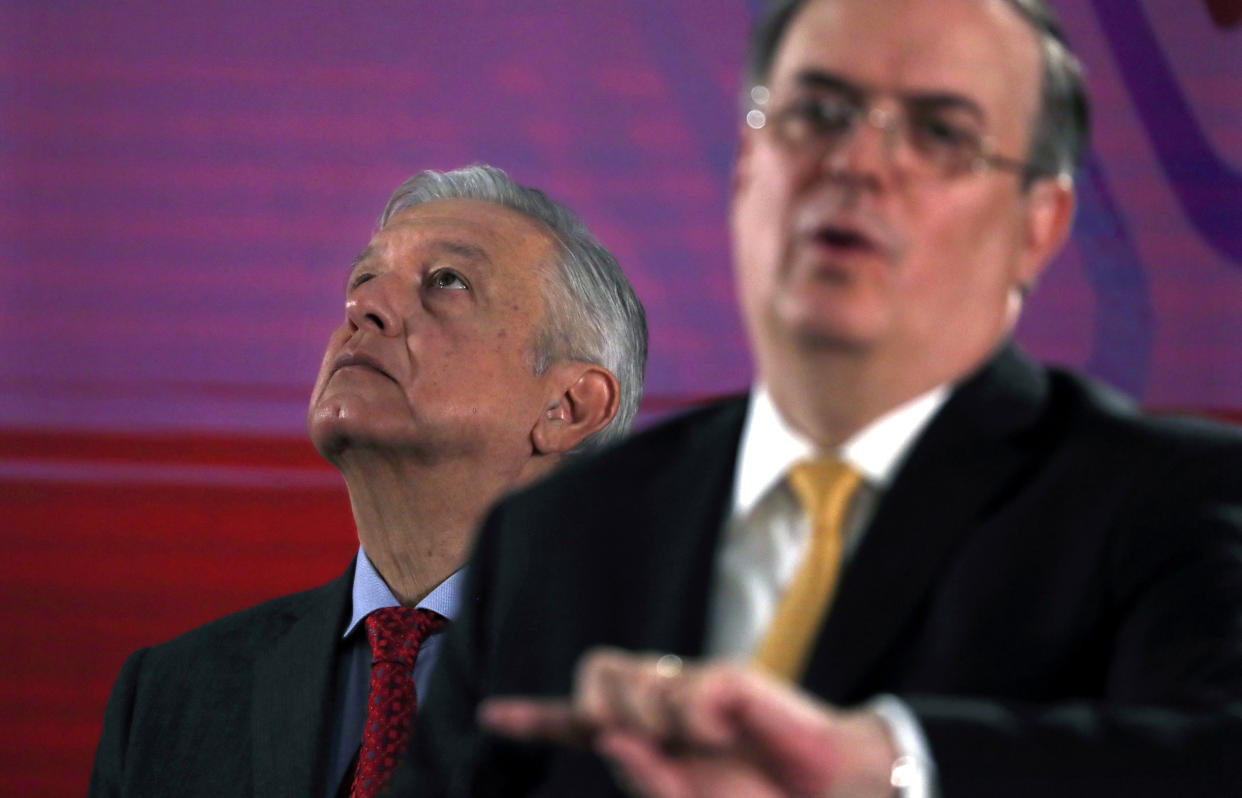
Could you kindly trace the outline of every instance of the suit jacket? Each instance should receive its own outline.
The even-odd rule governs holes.
[[[213,622],[163,644],[136,652],[125,663],[110,696],[90,784],[91,798],[129,798],[175,796],[305,798],[324,795],[335,688],[335,672],[340,635],[349,613],[353,570],[352,564],[343,576],[320,588],[276,599]]]
[[[835,705],[851,705],[883,692],[897,694],[911,706],[929,738],[944,796],[1237,795],[1242,779],[1242,477],[1242,434],[1206,423],[1143,418],[1120,397],[1070,374],[1042,369],[1008,346],[957,389],[920,436],[883,498],[841,581],[804,676],[803,687]],[[574,662],[585,649],[598,645],[702,655],[716,549],[730,495],[745,400],[737,398],[654,429],[502,503],[485,524],[470,570],[476,596],[451,631],[415,736],[417,767],[396,782],[411,795],[614,795],[603,767],[588,754],[506,743],[477,733],[472,721],[480,697],[504,694],[563,695],[570,690]]]

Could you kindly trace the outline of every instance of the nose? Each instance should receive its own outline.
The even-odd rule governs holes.
[[[873,105],[858,115],[851,130],[838,145],[825,154],[823,165],[828,174],[861,182],[881,180],[892,174],[903,135],[900,114]]]
[[[394,290],[385,274],[371,279],[351,291],[345,302],[346,315],[351,325],[357,329],[370,329],[386,336],[400,335],[401,315],[396,301],[392,294]]]

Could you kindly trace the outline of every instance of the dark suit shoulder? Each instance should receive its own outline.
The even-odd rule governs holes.
[[[323,609],[326,604],[344,602],[352,574],[352,566],[343,576],[323,586],[275,598],[219,618],[145,650],[142,670],[149,676],[153,671],[179,678],[197,678],[227,662],[250,659],[306,614]]]
[[[312,762],[319,745],[325,702],[330,700],[333,649],[348,604],[353,568],[326,586],[277,598],[216,620],[163,643],[137,652],[126,661],[109,699],[91,782],[91,798],[121,795],[305,795],[318,773]],[[282,733],[279,756],[271,756],[271,741]],[[271,784],[284,784],[284,792],[271,789]]]
[[[1024,478],[1035,488],[1043,484],[1048,501],[1075,509],[1079,522],[1088,519],[1113,531],[1112,541],[1119,547],[1184,556],[1184,546],[1204,545],[1214,549],[1235,533],[1217,520],[1242,507],[1242,429],[1202,419],[1147,414],[1127,397],[1090,378],[1055,368],[1046,370],[1046,391],[1037,420],[1009,442],[1026,452],[1031,469]]]
[[[1171,415],[1153,415],[1143,412],[1131,399],[1092,379],[1068,371],[1049,368],[1049,415],[1071,426],[1075,437],[1087,444],[1119,447],[1123,454],[1167,461],[1205,457],[1242,458],[1242,429],[1206,419]]]
[[[955,389],[951,398],[924,436],[936,451],[958,455],[1001,443],[1032,454],[1070,452],[1105,462],[1114,457],[1136,457],[1131,466],[1175,456],[1217,452],[1228,456],[1242,446],[1242,430],[1203,420],[1146,415],[1129,397],[1087,376],[1061,368],[1038,365],[1015,346],[1006,345],[992,359]]]
[[[470,564],[470,593],[486,597],[487,610],[462,623],[478,636],[476,645],[498,645],[511,652],[522,647],[521,655],[507,654],[504,672],[537,675],[541,685],[560,685],[581,649],[598,643],[689,652],[699,646],[714,549],[730,489],[738,439],[747,402],[740,398],[722,401],[651,428],[614,447],[567,465],[549,478],[505,499],[490,513],[481,530]],[[550,625],[567,645],[541,648],[494,642],[522,638],[518,631],[527,629],[531,639],[540,639]],[[610,608],[618,596],[627,596],[625,613]]]
[[[335,581],[315,588],[274,598],[253,606],[221,617],[184,633],[152,649],[157,651],[161,649],[192,651],[196,649],[213,647],[225,641],[253,638],[268,639],[274,634],[329,598],[340,588]]]

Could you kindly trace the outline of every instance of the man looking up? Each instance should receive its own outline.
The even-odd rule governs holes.
[[[1087,111],[1078,68],[1043,0],[787,0],[775,3],[754,38],[749,99],[734,176],[731,220],[738,294],[758,368],[750,398],[726,401],[654,430],[502,503],[485,524],[471,569],[481,595],[451,634],[418,740],[417,795],[606,795],[614,773],[633,793],[657,796],[889,796],[898,785],[910,794],[960,796],[1235,795],[1242,765],[1242,717],[1225,709],[1242,699],[1242,435],[1209,425],[1145,418],[1120,398],[1080,377],[1034,364],[1008,341],[1024,298],[1068,233],[1074,200],[1071,176],[1086,135]],[[588,745],[612,767],[576,751],[515,745],[475,732],[479,710],[487,729],[513,737]],[[492,696],[567,694],[568,701],[485,700]]]
[[[638,410],[646,348],[643,310],[616,262],[567,209],[485,165],[444,173],[422,172],[400,186],[386,205],[373,238],[351,265],[345,284],[345,318],[329,340],[310,403],[307,428],[317,449],[345,477],[361,546],[354,564],[330,585],[260,605],[131,656],[112,691],[92,779],[92,796],[372,796],[382,787],[408,732],[408,712],[396,737],[368,748],[381,663],[377,639],[394,648],[404,645],[389,628],[409,616],[427,637],[412,645],[414,696],[409,695],[410,664],[395,668],[381,689],[394,706],[415,704],[437,653],[437,631],[461,598],[460,569],[482,512],[503,493],[546,474],[572,452],[596,448],[622,437]]]

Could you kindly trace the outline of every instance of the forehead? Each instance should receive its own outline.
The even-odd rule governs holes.
[[[418,248],[435,248],[464,259],[487,262],[498,270],[511,273],[536,273],[553,253],[553,238],[545,228],[527,216],[505,207],[477,199],[455,198],[431,201],[395,213],[373,237],[366,251],[380,256]]]
[[[1040,59],[1036,36],[1026,21],[1000,0],[810,0],[796,13],[777,49],[769,80],[774,87],[789,86],[802,74],[814,70],[825,70],[873,91],[958,93],[978,104],[990,122],[999,127],[1011,119],[1025,130],[1038,106]]]

